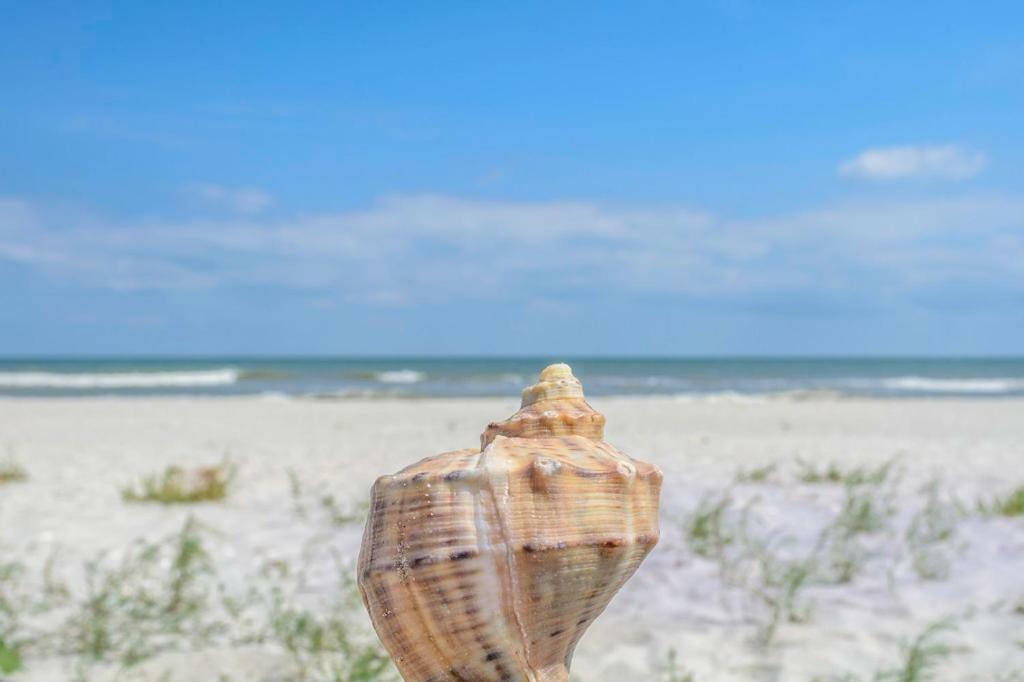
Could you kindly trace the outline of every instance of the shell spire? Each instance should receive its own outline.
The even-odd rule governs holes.
[[[656,466],[628,457],[603,440],[604,417],[584,401],[582,386],[567,365],[557,364],[544,369],[537,384],[524,390],[521,410],[507,420],[490,424],[481,438],[482,447],[452,451],[427,458],[375,483],[358,562],[358,583],[374,627],[406,682],[567,682],[576,643],[659,540],[658,511],[662,474]]]
[[[537,384],[523,389],[521,409],[505,421],[491,423],[481,436],[481,449],[485,448],[499,435],[517,438],[533,438],[572,435],[579,435],[597,441],[603,440],[605,417],[586,402],[581,382],[574,375],[569,365],[562,363],[548,365],[541,373]]]

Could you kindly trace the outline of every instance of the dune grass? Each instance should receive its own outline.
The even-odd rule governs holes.
[[[19,563],[0,564],[0,676],[31,666],[32,657],[60,655],[77,670],[75,679],[90,680],[95,665],[114,665],[120,670],[117,680],[144,661],[163,652],[269,643],[287,654],[292,672],[282,675],[281,682],[398,682],[389,657],[366,630],[349,565],[338,567],[340,589],[325,591],[326,603],[308,600],[305,562],[270,561],[258,576],[251,576],[237,591],[226,588],[207,545],[209,530],[191,517],[172,535],[158,541],[138,541],[119,553],[102,553],[81,566],[82,578],[72,583],[81,587],[70,589],[55,575],[39,583],[27,580],[27,570]]]
[[[793,559],[783,558],[773,552],[765,551],[758,556],[760,581],[753,586],[752,592],[767,610],[767,617],[763,619],[758,629],[756,640],[760,645],[768,645],[773,641],[780,626],[784,623],[802,623],[809,620],[814,604],[803,597],[803,592],[813,578],[816,568],[816,557],[812,556]]]
[[[735,476],[735,483],[761,483],[769,481],[774,475],[778,468],[777,462],[749,469],[739,469]]]
[[[8,674],[16,672],[22,668],[22,661],[20,653],[17,648],[7,645],[1,637],[0,640],[0,673]]]
[[[181,637],[202,638],[210,629],[203,621],[212,592],[213,565],[203,543],[201,526],[191,516],[174,536],[159,542],[137,542],[118,561],[102,554],[84,565],[85,591],[73,600],[73,606],[57,636],[63,651],[98,661],[114,657],[128,668],[169,647],[172,640]]]
[[[675,649],[670,649],[666,655],[665,660],[659,667],[659,671],[660,675],[657,679],[664,682],[695,682],[696,679],[694,674],[681,668],[678,661],[678,655]]]
[[[0,462],[0,485],[12,483],[23,482],[28,479],[28,474],[24,467],[13,461]]]
[[[845,488],[844,503],[835,522],[835,527],[848,535],[873,533],[885,528],[889,520],[896,512],[895,504],[889,491],[876,486],[860,486],[847,484]]]
[[[28,572],[24,565],[16,561],[0,561],[0,673],[10,673],[20,669],[22,654],[26,638],[23,620],[29,604],[24,588],[24,581]]]
[[[814,546],[803,546],[783,528],[767,528],[756,512],[756,499],[742,507],[735,506],[730,489],[705,494],[683,521],[684,539],[693,555],[718,562],[722,586],[741,589],[750,597],[751,614],[757,626],[754,641],[762,647],[772,644],[783,624],[808,622],[815,604],[808,594],[809,587],[848,584],[860,575],[884,539],[879,537],[897,515],[896,492],[891,476],[893,464],[889,462],[878,467],[845,470],[832,466],[808,478],[831,481],[841,486],[841,505],[833,518],[822,529]],[[918,575],[939,580],[948,569],[959,512],[957,507],[940,497],[937,483],[930,488],[924,507],[912,518],[905,534]]]
[[[911,517],[905,536],[911,559],[911,564],[916,574],[924,580],[945,580],[951,572],[958,523],[962,515],[960,506],[940,496],[938,481],[934,481],[926,487],[926,501],[923,507]]]
[[[950,617],[933,623],[925,628],[918,636],[902,645],[902,655],[896,667],[879,670],[870,678],[871,682],[936,682],[947,679],[942,673],[942,662],[955,653],[955,648],[941,638],[955,627],[955,623]],[[813,677],[813,682],[859,682],[865,678],[852,674]],[[990,678],[995,682],[1015,682],[1024,678],[1018,677],[1019,673],[1013,671]]]
[[[307,520],[318,512],[332,526],[343,527],[353,524],[364,524],[369,512],[369,500],[365,499],[356,503],[346,503],[339,501],[335,495],[326,491],[324,486],[320,485],[309,486],[303,482],[294,470],[290,469],[287,472],[293,514],[299,519]]]
[[[937,674],[942,661],[953,654],[954,648],[940,638],[953,628],[953,623],[948,619],[931,624],[913,640],[904,646],[903,660],[898,668],[881,672],[875,676],[875,682],[925,682],[938,679]]]
[[[353,635],[350,614],[357,604],[343,603],[325,613],[319,613],[301,607],[283,595],[281,591],[274,591],[270,601],[268,630],[270,639],[276,642],[287,652],[297,671],[298,680],[329,680],[339,682],[372,682],[394,679],[390,658],[375,644],[366,642]]]
[[[737,529],[725,516],[732,503],[732,499],[727,491],[716,495],[705,495],[699,502],[695,510],[688,515],[684,521],[684,536],[691,551],[704,558],[715,558],[721,556],[725,547],[733,542],[737,536]]]
[[[138,487],[132,486],[122,489],[122,498],[127,502],[150,502],[168,505],[173,504],[190,504],[225,500],[234,479],[237,470],[232,464],[225,462],[220,464],[189,469],[178,466],[169,466],[161,474],[144,477]]]
[[[979,503],[979,510],[985,513],[1007,517],[1020,517],[1024,516],[1024,485],[1018,487],[1005,496],[995,498],[988,502],[983,502]]]
[[[812,463],[798,457],[796,463],[798,468],[797,479],[806,484],[840,484],[848,486],[873,485],[880,485],[888,479],[895,465],[895,460],[890,460],[876,467],[861,466],[845,469],[835,462],[831,462],[820,469]]]
[[[756,501],[752,501],[741,508],[734,507],[732,498],[728,491],[704,496],[684,522],[684,536],[691,551],[700,557],[718,562],[720,578],[724,584],[742,589],[749,597],[757,627],[755,642],[763,647],[772,643],[782,623],[800,623],[809,619],[814,605],[803,594],[815,576],[819,559],[816,551],[806,556],[792,556],[782,548],[789,543],[787,538],[755,533],[751,526]]]
[[[857,536],[852,535],[833,525],[824,529],[819,537],[818,546],[819,553],[815,578],[818,582],[834,585],[843,585],[851,583],[863,571],[869,557],[867,552]]]

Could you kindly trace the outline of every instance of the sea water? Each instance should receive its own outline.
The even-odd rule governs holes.
[[[552,356],[524,358],[412,357],[378,358],[325,357],[280,358],[240,357],[180,358],[94,358],[0,359],[0,395],[19,396],[265,394],[330,398],[357,397],[430,397],[513,396],[534,379],[540,368],[553,361],[568,361],[584,384],[588,395],[761,396],[827,396],[834,395],[900,397],[941,396],[995,397],[1024,396],[1024,358],[579,358]]]

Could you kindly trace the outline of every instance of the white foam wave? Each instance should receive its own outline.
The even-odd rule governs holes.
[[[382,371],[375,375],[376,380],[383,383],[404,384],[416,383],[421,381],[426,377],[423,373],[415,370],[407,369],[402,370]]]
[[[1024,390],[1024,379],[994,378],[938,379],[914,376],[887,378],[881,382],[884,387],[891,390],[920,392],[949,393],[997,394],[1012,392],[1016,390]]]
[[[237,382],[241,374],[239,370],[232,368],[221,368],[212,370],[87,373],[23,371],[13,372],[0,372],[0,387],[15,388],[104,389],[133,388],[188,387],[220,386],[233,384]]]

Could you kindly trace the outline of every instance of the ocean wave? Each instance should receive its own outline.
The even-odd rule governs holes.
[[[1024,390],[1024,379],[1008,378],[978,378],[944,379],[930,378],[915,376],[905,376],[885,379],[881,381],[882,386],[889,390],[913,392],[947,393],[986,394],[1000,394]]]
[[[134,371],[94,373],[47,372],[35,371],[0,372],[0,388],[36,388],[79,389],[83,390],[94,389],[209,387],[230,385],[236,383],[242,374],[239,370],[232,368],[219,368],[210,370],[178,371],[154,371],[148,372]]]
[[[419,371],[408,369],[384,371],[374,374],[374,379],[382,383],[403,384],[417,383],[425,379],[425,374]]]

